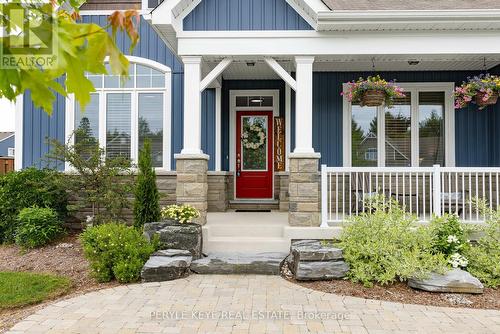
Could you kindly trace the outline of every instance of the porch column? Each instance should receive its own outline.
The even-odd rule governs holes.
[[[201,149],[201,94],[200,90],[201,76],[201,56],[181,57],[184,64],[184,102],[183,147],[180,154],[175,155],[176,162],[177,182],[176,191],[177,203],[191,205],[200,211],[200,217],[194,221],[202,225],[206,224],[208,188],[207,178],[208,162],[209,156],[203,153]]]
[[[295,56],[296,68],[296,97],[295,120],[296,125],[295,138],[296,146],[293,153],[289,155],[290,160],[289,201],[289,224],[292,226],[320,226],[319,172],[318,171],[320,154],[314,152],[312,144],[312,95],[313,91],[312,82],[313,67],[314,57],[306,56]]]

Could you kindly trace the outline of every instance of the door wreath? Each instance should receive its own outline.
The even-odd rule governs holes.
[[[266,135],[262,125],[258,124],[253,124],[244,131],[242,135],[242,140],[244,148],[256,150],[263,146],[265,143]]]

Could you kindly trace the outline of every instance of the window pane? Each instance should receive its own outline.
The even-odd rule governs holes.
[[[107,95],[107,131],[106,148],[108,157],[116,157],[121,156],[130,159],[131,151],[131,93],[111,93]]]
[[[262,106],[273,106],[273,97],[271,96],[265,96],[261,98],[263,99]]]
[[[352,105],[352,166],[377,166],[377,107],[362,107],[358,105]]]
[[[163,74],[159,75],[154,75],[152,78],[152,87],[157,88],[161,88],[165,87],[165,75]]]
[[[411,166],[411,94],[406,92],[406,97],[395,100],[393,108],[385,108],[385,144],[386,166]]]
[[[81,150],[80,154],[89,158],[91,153],[90,150],[98,144],[99,132],[99,94],[91,94],[91,100],[83,111],[78,103],[76,103],[75,110],[75,122],[74,126],[75,130],[75,143]]]
[[[419,162],[420,166],[431,166],[435,164],[439,164],[443,167],[445,162],[444,134],[445,92],[421,92],[419,95]]]
[[[135,68],[134,64],[130,64],[129,67],[129,77],[126,79],[122,77],[121,80],[125,80],[124,82],[120,82],[120,86],[123,88],[134,88],[135,69]]]
[[[100,74],[98,75],[87,75],[87,78],[91,81],[95,88],[102,88],[102,75]]]
[[[155,167],[162,167],[163,163],[163,93],[139,93],[139,118],[138,122],[139,130],[139,147],[142,148],[144,144],[145,139],[149,138],[151,140],[153,165]]]

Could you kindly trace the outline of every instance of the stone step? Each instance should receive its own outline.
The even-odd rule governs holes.
[[[280,275],[280,265],[287,255],[287,253],[279,252],[271,252],[239,253],[235,253],[215,252],[208,254],[207,257],[193,261],[190,267],[191,271],[200,274],[249,274],[272,275]]]
[[[290,241],[284,238],[262,237],[248,237],[241,235],[240,236],[230,237],[214,237],[204,236],[203,245],[203,251],[205,254],[215,252],[260,252],[258,253],[267,252],[285,252],[289,251],[290,245]]]
[[[168,249],[166,250],[160,250],[154,253],[145,264],[141,272],[141,277],[143,282],[157,282],[173,280],[189,275],[189,268],[192,261],[192,257],[191,252],[187,250]]]

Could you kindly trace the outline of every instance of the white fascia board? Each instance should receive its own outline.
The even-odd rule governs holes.
[[[440,29],[443,29],[443,24],[449,23],[452,30],[459,23],[472,23],[476,22],[484,24],[489,22],[496,23],[500,23],[500,10],[492,9],[486,10],[424,10],[420,11],[410,10],[405,11],[401,10],[384,10],[362,11],[321,11],[317,13],[318,23],[319,32],[327,27],[331,30],[337,25],[341,26],[344,31],[348,25],[353,27],[351,29],[364,30],[363,26],[376,24],[380,25],[379,29],[384,29],[389,30],[394,28],[399,29],[402,24],[406,24],[406,30],[412,30],[411,24],[420,24],[419,30],[422,23],[428,23],[430,31],[432,28],[432,24],[440,24]]]
[[[495,31],[431,31],[417,32],[413,31],[387,32],[339,32],[293,31],[286,32],[254,31],[228,31],[222,32],[199,33],[195,32],[184,32],[178,35],[179,39],[178,50],[179,55],[236,56],[247,56],[251,55],[260,56],[331,55],[451,55],[455,54],[474,55],[500,55],[500,34]]]

